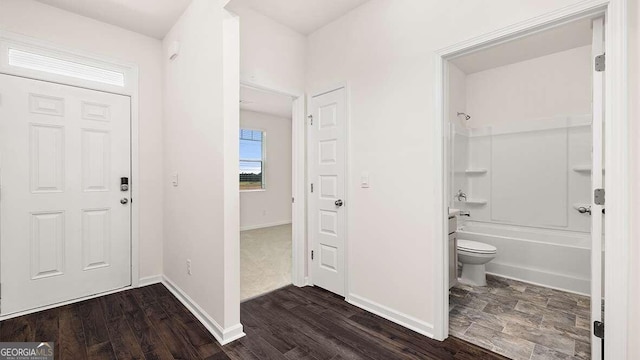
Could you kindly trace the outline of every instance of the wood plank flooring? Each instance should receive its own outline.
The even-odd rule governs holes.
[[[450,338],[443,342],[432,340],[346,303],[342,298],[321,289],[312,287],[299,288],[290,286],[241,304],[241,319],[247,336],[222,348],[196,318],[160,283],[32,314],[0,322],[0,341],[55,341],[55,359],[148,359],[199,359],[216,360],[231,359],[288,360],[295,359],[318,360],[362,359],[373,360],[410,359],[455,359],[460,360],[501,359],[505,358],[455,338]]]

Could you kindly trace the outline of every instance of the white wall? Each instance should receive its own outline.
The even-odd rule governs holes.
[[[305,69],[306,37],[283,25],[248,8],[234,8],[232,11],[240,16],[240,49],[241,53],[240,66],[241,81],[286,92],[290,94],[299,94],[304,91]]]
[[[488,169],[486,174],[458,175],[467,179],[465,190],[470,199],[486,199],[487,205],[475,205],[460,203],[454,205],[471,211],[472,220],[585,232],[590,232],[590,217],[574,210],[576,204],[590,204],[591,188],[589,173],[573,171],[591,164],[591,131],[590,127],[592,62],[590,46],[584,46],[549,55],[466,75],[466,96],[467,112],[473,117],[465,124],[479,134],[470,136],[467,156],[470,169]]]
[[[329,25],[310,35],[307,58],[308,72],[307,83],[309,92],[347,80],[350,87],[350,178],[348,184],[351,212],[358,215],[348,218],[348,241],[349,293],[386,307],[389,312],[413,319],[428,329],[434,320],[434,287],[437,281],[432,263],[426,260],[434,249],[435,235],[437,210],[433,205],[441,194],[435,186],[437,170],[433,167],[434,153],[432,130],[437,127],[434,115],[435,51],[470,38],[517,23],[578,2],[578,0],[531,0],[514,2],[506,0],[475,2],[464,1],[372,0]],[[376,185],[368,189],[358,187],[359,174],[369,172]],[[405,186],[407,170],[420,180],[419,185]]]
[[[239,145],[238,132],[239,125],[240,77],[240,34],[239,17],[223,9],[223,97],[224,119],[224,221],[225,225],[224,232],[224,326],[226,331],[223,335],[223,342],[229,342],[245,335],[240,320],[240,239],[239,231],[240,219],[238,184]]]
[[[252,129],[266,131],[266,160],[265,164],[266,186],[264,190],[240,192],[240,226],[241,230],[278,225],[291,222],[292,172],[292,146],[291,119],[283,118],[263,113],[248,111],[240,111],[240,127],[244,129]]]
[[[241,328],[239,324],[239,273],[233,264],[238,253],[226,244],[226,237],[238,230],[237,213],[237,166],[234,171],[236,195],[229,191],[226,171],[230,162],[237,161],[237,113],[234,121],[232,112],[225,113],[224,104],[230,101],[223,95],[223,83],[228,83],[230,79],[223,75],[223,55],[223,45],[229,49],[233,45],[223,43],[223,12],[218,2],[206,0],[194,0],[162,42],[165,49],[176,40],[180,42],[180,54],[174,61],[164,60],[164,144],[165,174],[164,178],[165,203],[164,274],[200,307],[208,319],[222,331]],[[230,127],[225,125],[225,116],[234,129],[235,141],[226,142]],[[175,187],[169,182],[172,173],[178,173],[179,186]],[[187,274],[186,260],[191,260],[192,275]],[[233,73],[235,69],[225,69]]]
[[[630,120],[632,129],[630,135],[632,169],[631,170],[632,180],[631,184],[632,188],[631,201],[635,205],[631,217],[632,225],[630,257],[630,275],[631,283],[629,287],[630,294],[629,303],[631,308],[629,314],[629,352],[629,359],[640,359],[640,342],[635,340],[640,338],[640,275],[640,242],[636,240],[640,238],[640,209],[638,205],[640,201],[640,144],[637,140],[640,136],[640,102],[636,100],[640,98],[640,0],[630,0],[628,12],[630,29],[629,34],[629,66],[630,70],[629,79],[630,92],[629,96],[630,106]]]
[[[466,113],[467,109],[467,75],[455,65],[453,63],[449,63],[449,72],[448,76],[449,86],[448,102],[449,110],[448,114],[449,116],[449,121],[459,128],[466,128],[468,121],[466,121],[462,115],[460,116],[456,115],[460,112]]]
[[[591,113],[591,74],[592,66],[591,46],[584,46],[565,51],[468,75],[466,80],[467,86],[467,110],[472,117],[467,126],[475,128],[496,124],[511,123],[560,116],[586,114]]]
[[[162,147],[162,47],[158,40],[30,0],[0,0],[0,29],[22,34],[65,47],[85,51],[139,65],[139,126],[140,182],[139,197],[134,200],[139,203],[140,223],[139,237],[140,245],[140,278],[162,274],[163,206],[162,180],[163,176]]]

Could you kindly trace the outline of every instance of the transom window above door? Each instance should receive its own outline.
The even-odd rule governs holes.
[[[265,132],[260,130],[240,129],[240,135],[239,178],[241,191],[262,190],[266,187],[264,174],[265,172]]]

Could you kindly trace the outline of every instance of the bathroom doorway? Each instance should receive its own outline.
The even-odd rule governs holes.
[[[594,196],[594,190],[604,188],[603,149],[603,75],[598,56],[604,53],[604,18],[600,15],[591,15],[546,28],[513,40],[447,59],[444,76],[448,91],[445,97],[445,106],[446,202],[449,208],[448,257],[448,334],[514,359],[600,359],[603,341],[594,336],[594,322],[602,322],[603,314],[603,228],[604,208]]]

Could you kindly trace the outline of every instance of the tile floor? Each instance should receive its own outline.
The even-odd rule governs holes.
[[[587,297],[494,276],[488,274],[486,287],[476,287],[460,284],[450,290],[450,335],[460,338],[513,359],[533,360],[542,359],[590,359],[590,299]]]
[[[291,224],[240,232],[241,270],[241,300],[247,300],[285,286],[291,284],[292,250],[292,239]]]

